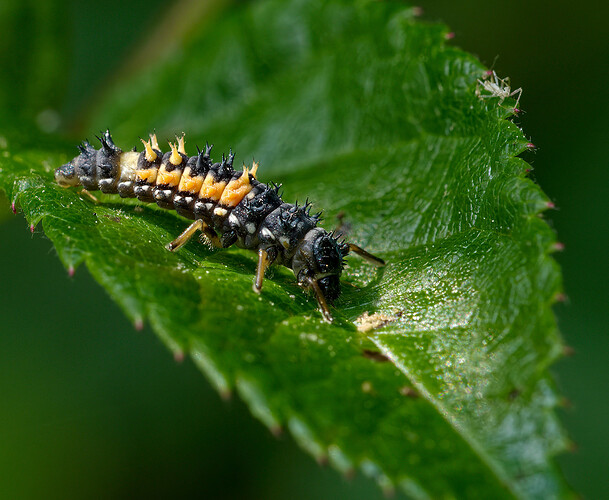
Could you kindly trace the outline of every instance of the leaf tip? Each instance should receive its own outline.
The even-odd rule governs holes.
[[[394,498],[396,493],[395,486],[391,483],[389,479],[387,477],[388,485],[387,483],[386,485],[384,480],[379,480],[379,484],[385,498]],[[386,476],[383,477],[386,478]]]
[[[281,426],[280,421],[273,408],[269,403],[264,393],[256,382],[241,376],[236,379],[236,386],[240,395],[247,403],[253,415],[265,424],[271,431],[275,435],[281,431]]]
[[[575,355],[576,352],[574,348],[573,347],[568,345],[564,345],[563,348],[563,355],[567,357],[571,357]]]
[[[232,398],[232,391],[229,389],[224,389],[219,391],[219,394],[222,400],[226,402],[230,401]]]
[[[556,294],[554,298],[556,302],[558,302],[563,303],[567,301],[567,297],[565,293],[560,292]]]
[[[578,451],[579,449],[578,445],[572,440],[568,440],[566,446],[567,451],[571,453],[574,453]]]
[[[199,342],[195,342],[189,346],[189,352],[191,357],[195,363],[204,373],[218,392],[223,400],[227,401],[231,399],[232,395],[232,385],[226,374],[221,371],[214,360],[209,355],[204,347]]]
[[[174,350],[173,356],[176,363],[182,363],[184,360],[184,352],[181,350],[176,350],[175,352]]]
[[[301,419],[295,416],[293,416],[288,420],[287,425],[296,442],[304,449],[312,455],[320,466],[324,466],[328,464],[328,456],[324,444],[317,439],[310,427]]]
[[[272,425],[274,426],[270,426],[269,429],[272,435],[276,438],[278,438],[282,436],[283,432],[283,428],[279,425]]]
[[[361,468],[365,475],[375,479],[383,492],[384,496],[388,498],[395,496],[395,486],[393,482],[386,474],[382,472],[382,468],[375,462],[369,459],[365,459],[360,463]]]
[[[350,479],[354,477],[355,473],[355,469],[352,463],[343,451],[337,445],[333,444],[328,447],[328,457],[331,464],[340,472],[341,472],[346,479]]]

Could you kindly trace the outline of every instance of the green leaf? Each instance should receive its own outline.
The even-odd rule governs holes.
[[[163,249],[188,223],[174,213],[105,195],[99,204],[53,183],[52,171],[73,154],[64,144],[46,145],[7,129],[0,164],[0,186],[19,204],[30,224],[41,224],[68,269],[83,263],[136,324],[146,320],[176,355],[188,354],[223,395],[236,390],[256,416],[275,432],[286,427],[307,452],[347,473],[359,468],[387,490],[398,487],[413,497],[545,498],[570,495],[551,458],[567,444],[553,410],[559,399],[546,369],[563,351],[550,307],[561,288],[559,269],[550,256],[556,238],[540,216],[548,199],[527,176],[528,165],[516,156],[527,150],[527,139],[510,120],[510,100],[478,99],[474,90],[485,69],[472,57],[445,44],[445,27],[418,22],[402,4],[333,2],[327,3],[267,1],[236,9],[192,37],[176,52],[113,89],[92,114],[93,129],[110,124],[116,141],[126,150],[153,127],[161,137],[186,130],[189,144],[215,142],[217,151],[232,145],[246,162],[254,155],[261,161],[260,179],[284,182],[286,200],[310,198],[325,211],[327,228],[332,229],[337,213],[344,212],[351,239],[388,261],[380,271],[350,256],[333,326],[322,322],[314,300],[301,292],[289,270],[278,268],[267,278],[260,298],[250,290],[256,261],[252,253],[234,249],[212,252],[193,241],[175,255]],[[365,312],[386,319],[375,327],[355,329]]]

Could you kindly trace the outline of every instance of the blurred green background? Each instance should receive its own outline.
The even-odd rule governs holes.
[[[4,202],[0,209],[0,282],[3,290],[0,305],[0,498],[42,498],[162,496],[199,496],[211,498],[383,498],[374,484],[360,477],[347,481],[301,452],[287,435],[277,439],[251,417],[240,400],[221,401],[190,361],[177,363],[148,328],[138,333],[83,268],[69,279],[40,228],[32,237],[22,216],[13,217]],[[569,483],[586,498],[609,498],[609,399],[605,389],[609,384],[609,306],[609,265],[605,255],[608,246],[609,164],[605,150],[609,141],[607,83],[609,79],[608,4],[515,1],[508,4],[478,0],[462,3],[440,0],[421,3],[424,21],[444,21],[456,33],[452,43],[472,53],[523,90],[521,106],[525,111],[517,121],[539,149],[526,157],[534,169],[532,174],[558,208],[547,215],[566,249],[555,257],[563,267],[566,302],[555,307],[560,329],[575,354],[552,368],[563,394],[570,401],[561,416],[575,444],[573,453],[558,458]],[[78,136],[77,126],[87,106],[116,75],[124,75],[153,24],[173,12],[169,3],[158,0],[109,0],[105,2],[15,2],[4,0],[0,3],[0,105],[5,116],[35,117],[42,130],[70,130]],[[182,0],[180,20],[210,22],[232,6],[225,2],[205,3]],[[50,62],[62,66],[64,79],[45,78],[44,67]],[[39,70],[37,78],[24,81],[33,68]]]

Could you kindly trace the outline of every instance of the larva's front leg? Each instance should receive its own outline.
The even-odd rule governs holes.
[[[273,263],[277,257],[278,254],[276,248],[270,247],[266,249],[260,248],[258,251],[258,261],[255,279],[253,285],[253,290],[260,295],[261,291],[265,272]]]
[[[349,250],[353,252],[361,257],[370,263],[378,267],[382,267],[386,264],[384,260],[370,253],[357,245],[352,243],[348,243]]]

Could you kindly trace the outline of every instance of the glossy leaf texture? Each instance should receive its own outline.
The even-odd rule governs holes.
[[[53,184],[52,170],[76,153],[63,144],[45,147],[28,135],[4,134],[0,184],[33,225],[40,223],[68,269],[83,263],[136,324],[146,320],[176,355],[188,354],[222,394],[237,392],[273,433],[287,428],[306,451],[347,474],[359,468],[387,490],[398,488],[415,498],[544,498],[570,495],[551,457],[566,447],[566,439],[553,411],[559,399],[547,369],[563,352],[551,307],[561,288],[560,273],[551,256],[556,238],[541,216],[548,200],[528,176],[529,165],[517,156],[527,150],[527,138],[511,120],[510,102],[476,97],[476,81],[485,69],[471,56],[446,44],[446,27],[420,22],[402,3],[267,1],[236,8],[182,40],[180,48],[111,88],[88,118],[92,131],[110,125],[116,142],[126,150],[154,128],[161,138],[185,131],[188,149],[214,141],[216,156],[232,145],[239,161],[261,161],[260,180],[283,182],[286,201],[310,197],[325,214],[324,228],[332,229],[341,211],[351,240],[386,259],[387,266],[379,270],[351,256],[344,277],[343,295],[333,310],[337,320],[332,326],[322,322],[313,299],[302,292],[288,269],[275,269],[265,282],[262,296],[252,293],[255,254],[235,249],[213,252],[193,241],[175,255],[163,247],[189,223],[174,213],[112,196],[100,196],[101,204]],[[386,321],[364,332],[356,329],[364,313],[382,315]]]

